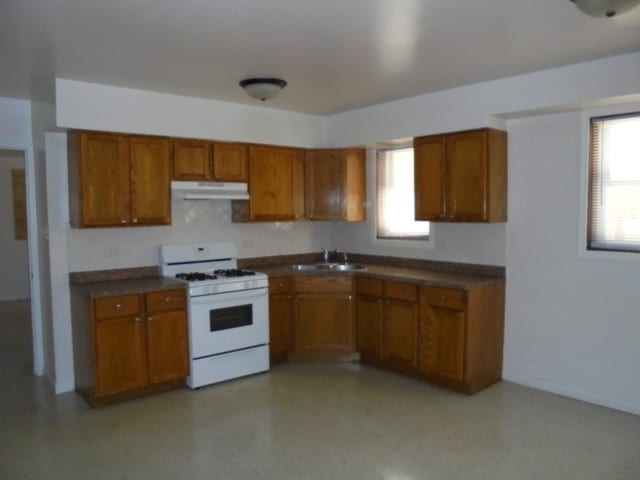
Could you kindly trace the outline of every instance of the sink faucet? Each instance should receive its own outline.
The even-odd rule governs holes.
[[[325,263],[328,263],[329,259],[329,250],[323,247],[320,247],[322,251],[324,264]]]

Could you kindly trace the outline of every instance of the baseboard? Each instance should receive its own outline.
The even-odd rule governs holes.
[[[640,404],[630,402],[618,401],[620,400],[600,396],[584,390],[566,385],[558,384],[525,374],[521,374],[507,370],[503,372],[502,379],[507,381],[534,388],[578,400],[636,415],[640,415]]]

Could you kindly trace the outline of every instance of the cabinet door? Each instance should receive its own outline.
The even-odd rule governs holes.
[[[306,196],[307,218],[311,220],[344,220],[343,196],[344,192],[344,157],[341,150],[312,150],[307,153],[305,166],[306,170]]]
[[[249,220],[256,221],[284,221],[301,219],[304,215],[304,151],[297,149],[275,147],[251,146],[249,152],[250,176],[249,188],[250,192],[249,209]]]
[[[417,303],[394,299],[386,299],[385,304],[384,326],[383,341],[383,356],[385,360],[392,364],[403,367],[413,368],[417,366],[418,311]]]
[[[487,138],[485,130],[451,134],[447,137],[447,199],[446,203],[447,217],[452,220],[461,221],[487,221],[487,167],[486,144]]]
[[[272,362],[282,361],[287,360],[288,356],[292,349],[293,337],[292,299],[290,293],[283,293],[270,295],[269,304],[270,340],[270,358]]]
[[[460,381],[464,380],[465,368],[464,361],[465,315],[464,311],[435,306],[426,306],[423,323],[421,330],[421,343],[420,368],[426,372],[431,373],[450,379]]]
[[[356,300],[356,347],[366,362],[367,357],[379,360],[382,356],[382,341],[384,310],[383,299],[364,295],[359,295]]]
[[[147,384],[147,369],[144,321],[138,316],[126,316],[97,320],[95,324],[95,365],[96,373],[95,396],[113,394],[141,387]]]
[[[153,384],[185,377],[188,373],[188,355],[186,314],[184,310],[159,313],[148,316],[146,320],[147,326],[147,342],[149,383]]]
[[[301,352],[352,352],[354,348],[354,340],[352,314],[352,298],[350,294],[334,293],[322,293],[297,294],[295,302],[295,350]]]
[[[212,181],[211,143],[206,141],[181,139],[173,139],[173,178],[176,180],[191,180]]]
[[[78,179],[70,179],[74,182],[79,182],[80,210],[79,226],[88,227],[112,226],[130,223],[130,190],[129,145],[126,136],[113,134],[86,132],[81,132],[79,136],[80,140],[78,167]]]
[[[441,135],[417,138],[414,142],[414,178],[415,200],[415,220],[440,220],[445,218],[446,204],[445,192],[446,136]]]
[[[240,143],[215,143],[213,146],[213,176],[215,181],[244,182],[248,182],[248,146]]]
[[[170,147],[169,139],[160,137],[153,137],[131,136],[130,141],[131,188],[131,224],[160,225],[169,224],[171,220],[171,206],[169,152]]]

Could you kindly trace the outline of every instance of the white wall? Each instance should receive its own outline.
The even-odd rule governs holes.
[[[0,275],[0,301],[22,299],[29,299],[29,272],[27,240],[23,239],[15,240],[12,183],[11,169],[25,169],[24,151],[0,150],[0,225],[6,226],[0,230],[0,262],[9,274]]]
[[[205,99],[165,94],[61,79],[56,79],[56,92],[57,124],[60,127],[184,137],[309,147],[324,146],[327,142],[327,119],[323,117],[279,110],[257,106],[243,105]]]
[[[586,234],[579,232],[580,188],[585,180],[581,174],[580,115],[576,112],[526,118],[509,122],[510,197],[509,204],[511,219],[507,227],[507,318],[505,348],[504,375],[507,379],[589,401],[640,414],[640,385],[638,374],[640,362],[640,335],[638,281],[640,277],[640,261],[597,260],[579,255],[578,243]]]

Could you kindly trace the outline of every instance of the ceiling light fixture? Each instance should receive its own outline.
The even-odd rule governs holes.
[[[287,85],[287,82],[278,78],[248,78],[239,82],[239,85],[252,97],[264,101],[273,98],[278,95],[283,88]]]
[[[610,18],[624,13],[640,5],[640,0],[570,0],[584,13],[590,16],[599,17],[605,17]]]

